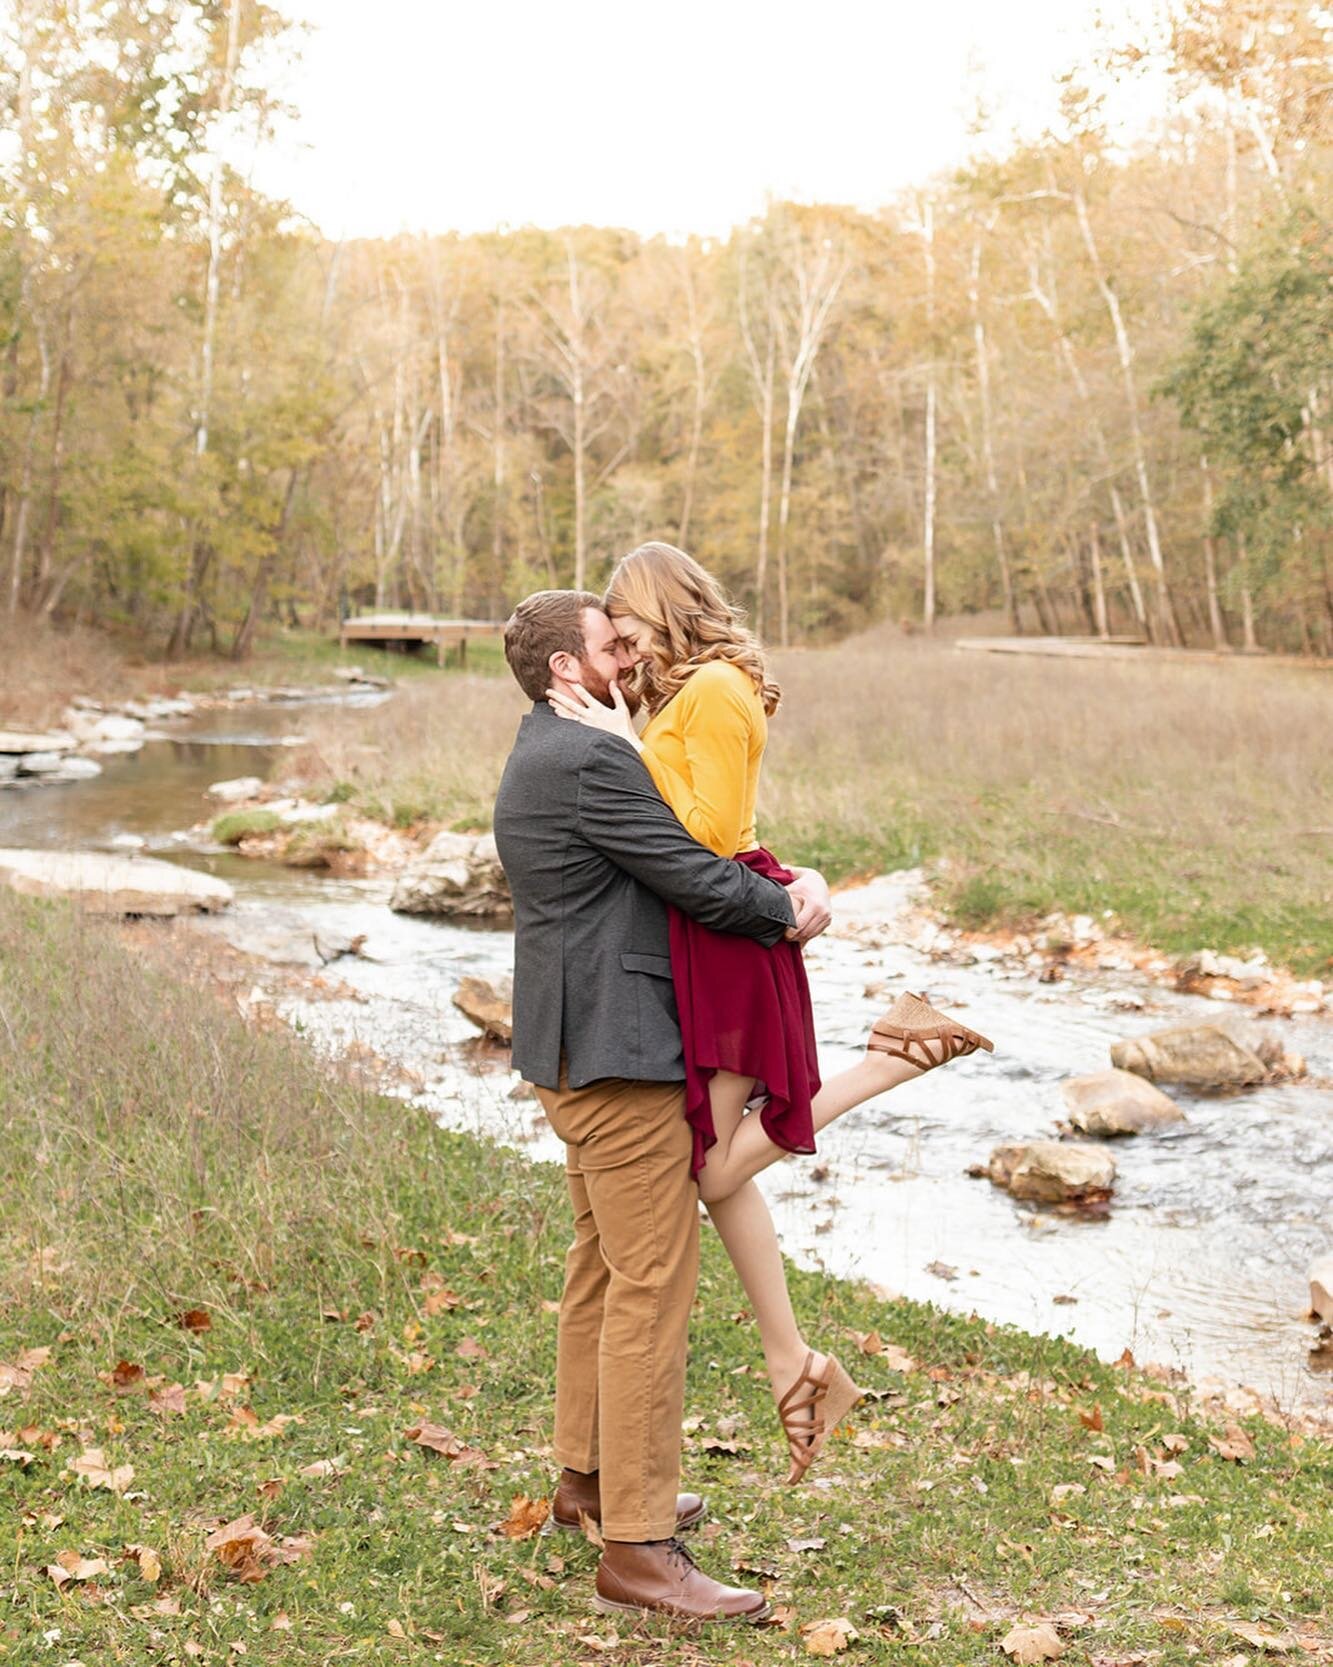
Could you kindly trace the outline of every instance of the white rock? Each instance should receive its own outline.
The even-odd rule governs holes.
[[[197,911],[212,912],[229,906],[233,896],[232,887],[211,876],[159,860],[89,852],[42,851],[0,848],[0,881],[27,895],[76,897],[92,913],[169,916]]]
[[[17,777],[20,761],[19,756],[0,753],[0,782],[10,781]]]
[[[138,717],[112,714],[99,718],[93,739],[100,742],[118,742],[142,740],[147,725]]]
[[[1333,1327],[1333,1251],[1316,1258],[1309,1270],[1310,1298],[1311,1310],[1328,1326]]]
[[[123,832],[113,836],[109,843],[113,850],[131,852],[141,850],[147,845],[144,837],[135,833]]]
[[[279,820],[285,825],[327,822],[337,817],[343,807],[337,804],[319,804],[300,801],[278,812]]]
[[[63,783],[92,779],[102,773],[102,767],[92,759],[79,756],[66,756],[61,761],[59,769],[53,774],[46,777],[46,781]]]
[[[222,803],[234,803],[254,798],[262,791],[264,784],[260,778],[253,776],[248,776],[214,783],[207,788],[205,795]]]
[[[20,774],[34,776],[42,776],[58,771],[64,761],[64,754],[56,751],[35,751],[21,755],[18,765]]]
[[[52,752],[58,753],[72,751],[75,745],[75,738],[66,730],[39,732],[10,731],[0,730],[0,754],[27,754]]]
[[[86,744],[86,751],[101,756],[106,756],[135,753],[141,750],[144,744],[144,738],[140,736],[135,738],[92,740]]]

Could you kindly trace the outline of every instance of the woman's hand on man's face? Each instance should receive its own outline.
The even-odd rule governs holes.
[[[568,685],[568,691],[552,689],[546,690],[546,698],[559,717],[582,723],[624,740],[641,752],[642,745],[634,729],[630,712],[617,681],[612,681],[608,687],[613,705],[608,707],[600,702],[581,685]]]

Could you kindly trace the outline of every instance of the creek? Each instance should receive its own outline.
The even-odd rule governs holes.
[[[1112,1146],[1120,1171],[1110,1213],[1090,1218],[1022,1204],[964,1171],[1000,1143],[1048,1137],[1062,1114],[1061,1081],[1108,1065],[1111,1042],[1175,1023],[1234,1020],[1217,1002],[1156,987],[1132,973],[1074,974],[1055,986],[991,961],[962,967],[934,962],[894,928],[916,882],[899,874],[838,894],[834,928],[808,954],[824,1072],[852,1062],[875,1015],[901,987],[921,990],[992,1037],[998,1051],[962,1059],[846,1116],[822,1137],[818,1157],[779,1163],[762,1178],[787,1252],[806,1265],[1038,1333],[1065,1334],[1111,1360],[1122,1353],[1260,1391],[1285,1408],[1330,1406],[1333,1389],[1312,1363],[1305,1272],[1314,1256],[1333,1247],[1333,1096],[1317,1082],[1333,1077],[1333,1024],[1327,1015],[1263,1021],[1308,1062],[1310,1078],[1223,1097],[1171,1091],[1187,1121]],[[0,846],[107,849],[118,834],[141,835],[151,853],[220,875],[236,887],[235,915],[261,917],[278,903],[344,935],[365,934],[364,954],[329,968],[347,994],[317,1001],[283,987],[271,967],[256,962],[255,985],[314,1044],[335,1053],[356,1044],[393,1064],[411,1097],[448,1126],[508,1142],[543,1160],[560,1156],[541,1111],[509,1071],[484,1062],[450,996],[465,974],[495,979],[511,970],[511,934],[391,913],[389,879],[340,879],[240,858],[181,833],[210,814],[203,790],[221,778],[267,774],[300,724],[300,705],[268,702],[198,712],[134,754],[105,758],[103,775],[87,782],[0,792]],[[341,694],[339,707],[375,705],[386,696]]]

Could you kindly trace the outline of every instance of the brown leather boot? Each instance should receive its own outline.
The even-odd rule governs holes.
[[[728,1587],[701,1573],[681,1540],[671,1539],[645,1542],[607,1541],[597,1570],[595,1606],[605,1612],[644,1611],[662,1613],[689,1621],[761,1621],[769,1614],[769,1605],[759,1591]]]
[[[564,1468],[552,1503],[551,1522],[557,1528],[577,1531],[580,1527],[580,1513],[584,1513],[600,1526],[601,1519],[599,1472],[583,1473]],[[677,1496],[676,1531],[681,1532],[694,1526],[706,1516],[707,1507],[702,1497],[694,1493],[682,1493]]]

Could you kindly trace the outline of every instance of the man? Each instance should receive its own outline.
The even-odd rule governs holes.
[[[493,829],[515,902],[514,1065],[532,1084],[565,1148],[576,1235],[566,1261],[558,1345],[554,1450],[563,1469],[552,1510],[557,1523],[576,1527],[583,1512],[599,1522],[605,1543],[596,1582],[598,1608],[657,1611],[692,1620],[760,1619],[768,1610],[761,1593],[724,1586],[699,1570],[676,1535],[705,1514],[698,1496],[678,1494],[687,1328],[698,1268],[698,1192],[690,1174],[691,1137],[683,1113],[683,1055],[671,980],[666,902],[713,928],[773,943],[786,934],[804,941],[828,925],[828,888],[808,870],[786,889],[697,844],[666,806],[638,756],[624,741],[556,716],[545,691],[582,688],[604,703],[634,658],[591,593],[542,591],[522,602],[506,626],[505,657],[534,708],[523,719],[497,795]]]

